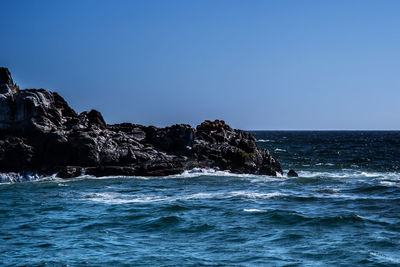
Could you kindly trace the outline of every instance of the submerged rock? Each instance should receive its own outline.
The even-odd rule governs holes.
[[[14,84],[8,69],[0,67],[0,172],[31,172],[43,174],[57,173],[61,177],[67,178],[87,174],[96,176],[119,175],[161,176],[181,173],[185,170],[196,168],[212,168],[239,173],[263,174],[275,176],[283,173],[280,164],[272,157],[268,151],[257,147],[257,141],[249,132],[233,129],[222,120],[206,121],[194,128],[186,124],[179,124],[163,128],[126,123],[110,125],[106,124],[100,112],[95,110],[77,114],[59,94],[41,89],[31,89],[21,90]]]

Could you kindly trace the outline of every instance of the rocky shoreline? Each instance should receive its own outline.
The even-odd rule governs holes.
[[[222,120],[206,121],[194,128],[186,124],[178,124],[163,128],[127,123],[107,125],[100,112],[94,110],[77,114],[59,94],[42,89],[28,89],[22,90],[14,83],[8,68],[0,68],[0,172],[34,173],[44,175],[57,173],[58,177],[64,178],[75,177],[84,174],[96,176],[121,175],[134,176],[160,176],[176,174],[195,168],[211,168],[233,172],[276,176],[283,173],[279,162],[271,156],[268,150],[258,148],[256,140],[249,132],[233,129]]]

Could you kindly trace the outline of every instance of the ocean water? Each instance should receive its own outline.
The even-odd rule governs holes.
[[[108,177],[100,178],[86,177],[64,180],[55,177],[19,176],[15,174],[0,174],[0,265],[7,266],[400,266],[400,132],[294,132],[258,131],[253,133],[259,141],[259,146],[266,148],[280,161],[285,171],[293,168],[300,174],[299,178],[274,177],[251,175],[237,175],[215,170],[192,170],[180,175],[164,177]]]

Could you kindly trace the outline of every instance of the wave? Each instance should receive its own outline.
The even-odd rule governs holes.
[[[195,168],[191,170],[187,170],[180,174],[160,177],[126,176],[91,177],[87,176],[78,178],[92,178],[96,179],[121,178],[148,179],[181,179],[205,177],[220,177],[243,178],[247,178],[255,182],[280,182],[289,179],[291,180],[305,178],[378,178],[388,182],[400,182],[400,172],[375,172],[361,171],[349,169],[344,169],[340,171],[333,170],[331,171],[311,171],[297,170],[299,178],[289,178],[277,172],[277,176],[260,175],[252,174],[239,174],[228,171],[224,171],[212,169]],[[284,173],[287,173],[289,170],[285,168]],[[327,166],[332,166],[328,162]]]
[[[354,224],[366,224],[364,223],[379,225],[397,225],[397,222],[388,222],[377,219],[370,216],[361,216],[355,213],[349,212],[343,212],[335,214],[322,216],[309,214],[302,212],[292,210],[272,209],[265,210],[261,209],[250,208],[248,209],[244,209],[241,211],[256,215],[263,216],[265,222],[269,223],[274,222],[281,224],[287,223],[292,224],[304,224],[312,226],[318,225],[319,226],[336,226]]]
[[[362,225],[365,223],[382,225],[382,223],[373,219],[361,216],[357,214],[353,213],[346,213],[346,212],[329,215],[325,215],[321,216],[316,214],[310,214],[302,212],[291,210],[273,209],[269,210],[253,209],[245,209],[242,211],[258,216],[262,216],[263,219],[262,222],[270,225],[274,223],[281,225],[286,224],[291,225],[298,224],[310,226],[317,226],[321,227],[351,225]]]
[[[180,174],[171,175],[167,176],[108,176],[98,177],[87,175],[80,176],[75,178],[71,178],[64,181],[73,181],[85,179],[112,179],[119,178],[119,179],[123,178],[134,179],[149,180],[158,179],[156,180],[163,179],[180,179],[195,178],[207,176],[216,177],[222,177],[245,178],[261,178],[259,177],[265,178],[269,177],[270,178],[276,178],[276,177],[263,175],[249,174],[243,174],[233,173],[229,171],[223,171],[215,169],[194,168],[190,170],[186,170]],[[277,177],[282,177],[278,172]]]
[[[244,212],[257,212],[261,213],[268,212],[267,210],[255,209],[243,209]]]
[[[239,174],[233,173],[229,171],[224,171],[213,169],[212,169],[195,168],[191,170],[187,170],[180,174],[174,175],[166,176],[166,178],[194,178],[203,176],[207,176],[230,177],[256,177],[260,175],[248,174]]]
[[[56,178],[56,176],[55,175],[49,176],[43,176],[35,174],[29,174],[31,173],[25,174],[11,172],[7,172],[9,173],[0,173],[0,184],[8,184],[24,182],[29,182],[43,180],[52,180]]]
[[[391,186],[400,186],[399,181],[395,182],[397,181],[383,180],[379,182],[381,185],[393,187]]]
[[[268,142],[275,142],[275,140],[263,139],[258,139],[257,142],[267,143]]]
[[[24,174],[11,172],[7,173],[0,173],[0,184],[27,182],[61,180],[65,182],[75,181],[85,179],[105,179],[122,178],[145,179],[170,179],[191,178],[195,178],[203,176],[224,177],[245,177],[249,178],[260,177],[260,175],[248,174],[238,174],[227,171],[223,171],[214,169],[209,169],[195,168],[191,170],[187,170],[180,174],[174,175],[157,177],[147,176],[108,176],[98,177],[90,175],[83,175],[73,178],[64,179],[58,177],[54,174],[50,176],[46,176],[34,174]]]
[[[283,193],[278,192],[264,193],[248,191],[232,191],[230,192],[199,193],[183,195],[173,196],[141,195],[142,194],[136,195],[123,194],[116,192],[91,193],[84,195],[80,200],[87,200],[95,202],[99,202],[109,204],[141,203],[162,202],[167,202],[186,201],[190,200],[213,199],[224,199],[237,198],[254,199],[252,200],[261,199],[266,199],[284,197],[288,195]]]
[[[306,178],[381,178],[392,179],[400,181],[400,173],[396,172],[373,172],[361,171],[348,169],[344,169],[340,171],[327,171],[323,172],[319,171],[301,171],[303,170],[298,171],[299,177]]]
[[[165,203],[172,203],[181,201],[202,200],[216,200],[239,199],[243,199],[256,201],[268,199],[284,199],[290,201],[315,201],[319,199],[346,200],[352,201],[359,200],[382,200],[387,199],[387,197],[381,196],[372,196],[356,195],[353,193],[358,193],[366,191],[371,192],[369,191],[383,190],[373,186],[369,189],[362,188],[359,190],[353,190],[342,192],[338,189],[326,190],[319,190],[308,193],[292,193],[272,192],[266,193],[251,191],[232,191],[228,192],[196,193],[170,196],[141,194],[124,194],[116,192],[89,193],[82,196],[80,200],[103,203],[107,204],[148,203],[160,202]],[[263,210],[248,209],[244,209],[245,212],[267,212]]]
[[[375,252],[373,251],[369,253],[372,257],[378,260],[383,263],[396,264],[400,264],[400,257],[395,257],[384,254],[380,252]]]
[[[336,164],[330,163],[317,163],[316,166],[333,166]]]
[[[379,183],[384,186],[400,186],[400,172],[376,172],[355,170],[351,169],[333,170],[322,171],[302,170],[297,170],[299,177],[297,178],[289,178],[278,173],[276,177],[272,176],[251,174],[240,174],[213,169],[195,168],[191,170],[187,170],[180,174],[159,177],[131,176],[110,176],[98,177],[87,175],[83,175],[75,178],[67,179],[58,178],[56,175],[47,176],[43,176],[32,174],[6,173],[0,173],[0,184],[8,184],[24,182],[38,182],[43,181],[70,182],[88,179],[94,179],[98,180],[103,179],[141,179],[145,180],[162,179],[187,179],[205,177],[222,177],[238,179],[237,178],[248,180],[255,183],[276,182],[280,182],[288,180],[308,183],[314,181],[308,179],[313,179],[318,182],[321,179],[366,179],[370,181],[376,180]],[[284,170],[284,174],[288,172],[288,170]]]

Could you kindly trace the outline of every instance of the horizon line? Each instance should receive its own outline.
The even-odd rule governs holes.
[[[317,131],[323,132],[324,131],[349,131],[347,132],[354,131],[352,132],[359,131],[379,131],[383,132],[384,131],[388,132],[392,131],[399,131],[400,133],[400,129],[243,129],[246,131],[285,131],[289,132],[302,131],[306,132]]]

